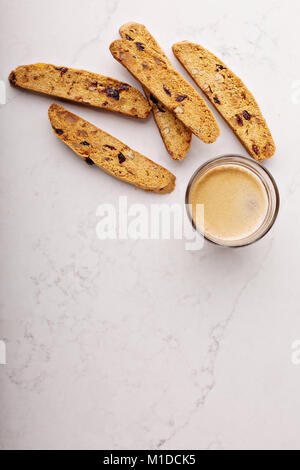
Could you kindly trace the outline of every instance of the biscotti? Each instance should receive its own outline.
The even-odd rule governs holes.
[[[123,83],[114,79],[86,71],[40,63],[40,64],[27,65],[19,67],[10,74],[9,79],[11,84],[31,91],[42,93],[71,101],[125,114],[129,116],[141,118],[146,118],[151,111],[151,107],[147,101],[138,90],[126,83]]]
[[[219,59],[214,55],[199,45],[186,41],[184,41],[173,45],[173,52],[177,58],[216,108],[232,129],[245,147],[249,154],[255,159],[259,161],[272,157],[276,149],[272,136],[258,105],[253,96],[240,79]]]
[[[138,42],[121,39],[113,42],[110,47],[110,50],[115,59],[127,68],[132,74],[138,80],[159,100],[171,111],[198,137],[206,143],[211,143],[216,140],[220,132],[219,127],[213,115],[201,97],[189,83],[166,61],[164,57],[146,44]]]
[[[182,160],[186,155],[191,145],[192,133],[183,123],[156,98],[152,95],[146,87],[143,87],[145,93],[152,106],[153,115],[163,141],[170,156],[175,160]],[[119,30],[121,37],[129,41],[141,42],[146,44],[161,54],[171,66],[171,63],[157,42],[144,25],[135,22],[131,22],[123,25]]]
[[[175,176],[169,171],[137,152],[132,150],[125,144],[76,115],[71,113],[61,106],[54,104],[49,107],[49,118],[55,134],[79,156],[91,165],[95,164],[109,174],[121,180],[144,190],[162,194],[172,192],[175,186]]]

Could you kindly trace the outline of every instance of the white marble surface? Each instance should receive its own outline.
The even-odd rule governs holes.
[[[262,0],[242,1],[120,0],[0,0],[0,80],[6,81],[10,70],[21,64],[42,61],[92,70],[136,84],[132,77],[111,56],[108,49],[110,42],[118,37],[118,26],[130,20],[144,22],[157,38],[178,69],[183,72],[170,51],[174,41],[189,39],[202,44],[223,58],[244,80],[256,96],[267,119],[277,144],[277,155],[266,164],[278,182],[281,194],[281,212],[273,231],[262,241],[246,249],[230,250],[207,245],[201,252],[186,252],[183,241],[101,241],[96,238],[97,208],[102,202],[117,203],[119,195],[127,195],[129,202],[155,203],[161,197],[135,190],[82,163],[53,136],[47,118],[47,107],[53,100],[7,87],[7,104],[0,106],[1,140],[1,308],[0,337],[7,345],[7,365],[0,365],[0,447],[4,449],[142,449],[250,449],[300,449],[300,366],[291,362],[291,344],[300,337],[299,244],[300,173],[299,144],[300,86],[299,27],[300,5],[297,0],[277,1]],[[177,189],[163,198],[166,203],[181,202],[189,177],[199,165],[215,155],[231,152],[247,154],[220,117],[221,137],[210,147],[195,138],[190,152],[184,163],[173,162],[167,154],[152,119],[140,121],[72,105],[66,106],[173,171],[177,177]]]

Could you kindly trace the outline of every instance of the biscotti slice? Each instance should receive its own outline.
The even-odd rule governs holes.
[[[86,161],[90,165],[95,164],[109,174],[121,180],[144,190],[162,194],[172,192],[175,186],[175,176],[166,169],[155,163],[141,154],[132,150],[125,144],[76,115],[69,112],[63,107],[56,104],[52,104],[49,109],[49,118],[55,134],[80,157]]]
[[[219,127],[213,115],[206,105],[204,101],[191,85],[166,61],[164,57],[149,46],[143,43],[121,39],[113,42],[110,47],[110,51],[115,58],[131,72],[134,77],[171,111],[198,137],[206,143],[211,143],[215,141],[220,132]]]
[[[140,92],[130,85],[108,77],[86,71],[40,63],[40,64],[27,65],[19,67],[10,74],[9,79],[11,84],[31,91],[42,93],[74,102],[80,103],[140,118],[146,118],[149,114],[151,110],[151,106]]]
[[[214,55],[199,45],[186,41],[184,41],[173,45],[173,52],[178,59],[197,84],[210,100],[235,133],[251,156],[258,161],[272,157],[276,149],[272,136],[258,105],[253,96],[240,79],[219,59]]]
[[[149,101],[152,105],[153,116],[167,150],[171,157],[175,160],[182,160],[186,155],[191,145],[192,133],[183,123],[156,98],[152,95],[146,87],[143,87],[145,93]],[[172,66],[171,63],[157,42],[144,25],[135,22],[131,22],[123,25],[119,30],[121,37],[129,41],[138,41],[147,44],[163,56],[168,63]]]

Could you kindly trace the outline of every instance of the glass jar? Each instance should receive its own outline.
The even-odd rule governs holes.
[[[194,228],[203,235],[205,239],[218,245],[226,247],[240,247],[249,245],[257,241],[266,235],[272,227],[277,217],[279,209],[280,201],[279,192],[275,181],[271,174],[264,167],[254,160],[237,155],[224,155],[210,160],[204,164],[194,173],[189,182],[187,187],[185,199],[186,207],[189,218]],[[196,185],[203,176],[210,170],[227,165],[237,167],[253,174],[260,182],[264,189],[266,194],[267,206],[265,216],[259,226],[251,233],[241,238],[233,239],[229,239],[219,238],[210,234],[203,228],[198,227],[194,219],[193,214],[191,200],[191,195]],[[204,217],[205,215],[205,206],[204,208]]]

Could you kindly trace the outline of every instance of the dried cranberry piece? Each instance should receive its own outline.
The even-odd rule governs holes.
[[[168,96],[171,96],[171,93],[169,89],[165,86],[163,86],[163,88],[165,92]]]
[[[177,102],[181,102],[188,97],[186,96],[188,95],[179,95],[176,99]]]
[[[118,90],[111,87],[107,87],[107,88],[103,90],[103,94],[104,92],[107,96],[116,100],[119,100],[119,92]]]
[[[13,72],[12,72],[9,77],[10,84],[12,85],[16,85],[16,74]]]
[[[217,69],[220,70],[226,69],[226,67],[225,67],[220,64],[216,64]]]
[[[217,96],[216,95],[213,99],[216,104],[221,104]]]
[[[116,87],[116,90],[121,91],[127,91],[129,90],[129,86],[127,84],[121,83],[122,84],[118,84]]]
[[[243,110],[243,116],[246,120],[250,120],[251,119],[251,115],[245,110],[244,112]]]
[[[237,114],[235,117],[236,117],[236,120],[239,126],[242,127],[243,125],[243,121],[240,115]]]
[[[54,131],[59,135],[61,135],[65,132],[61,129],[54,128]]]
[[[137,50],[143,51],[145,48],[145,44],[141,42],[137,42],[135,43],[137,48],[139,49]]]
[[[61,72],[61,76],[63,76],[66,72],[67,74],[68,68],[64,67],[55,67],[55,69]]]
[[[79,144],[86,146],[90,146],[90,144],[86,141],[84,141]]]
[[[130,36],[126,34],[125,36],[128,41],[133,41],[133,40]]]
[[[126,161],[126,157],[120,152],[118,155],[119,163],[121,164]]]
[[[85,161],[87,164],[92,166],[93,165],[94,165],[93,159],[92,161],[88,156],[85,160]]]
[[[150,99],[154,104],[158,104],[158,99],[157,101],[156,97],[154,97],[151,93],[150,95]]]
[[[256,155],[259,155],[259,150],[257,146],[258,145],[253,144],[252,147],[253,150]]]
[[[116,150],[116,148],[110,145],[107,145],[107,144],[102,147],[107,148],[111,150]]]

